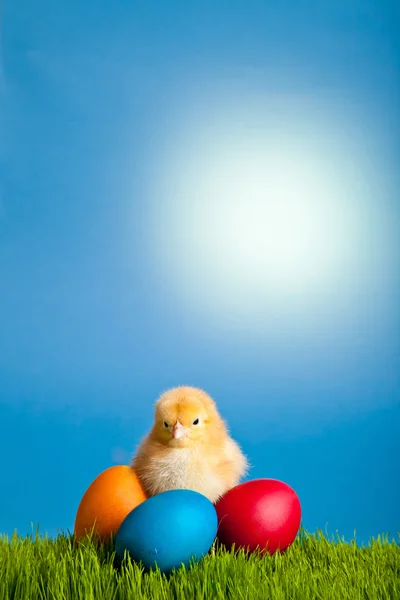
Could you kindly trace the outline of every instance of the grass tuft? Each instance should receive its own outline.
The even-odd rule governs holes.
[[[247,555],[242,551],[235,552],[215,545],[207,556],[200,562],[178,570],[167,576],[156,570],[145,572],[141,566],[132,562],[127,555],[118,565],[112,543],[98,545],[92,535],[78,542],[72,535],[63,533],[53,540],[38,533],[22,538],[15,534],[10,538],[4,535],[0,539],[0,600],[75,600],[81,598],[87,600],[142,600],[184,600],[191,599],[266,600],[326,600],[335,599],[368,600],[400,598],[400,546],[386,536],[371,540],[367,546],[358,547],[353,539],[349,544],[339,537],[336,543],[328,540],[321,530],[311,535],[302,529],[294,544],[284,553],[271,556]]]

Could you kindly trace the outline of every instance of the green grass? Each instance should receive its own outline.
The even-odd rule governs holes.
[[[23,538],[17,536],[0,538],[0,600],[70,599],[97,600],[159,600],[163,599],[188,600],[212,599],[275,600],[384,599],[391,600],[400,599],[400,546],[387,538],[372,539],[368,546],[359,548],[354,541],[346,544],[342,539],[332,543],[320,532],[312,536],[302,531],[292,546],[286,552],[272,556],[245,555],[242,551],[236,555],[223,549],[218,549],[206,556],[204,560],[188,569],[181,568],[168,577],[157,571],[147,573],[127,559],[117,568],[111,544],[98,547],[88,538],[75,545],[73,537],[62,534],[54,540],[36,535]]]

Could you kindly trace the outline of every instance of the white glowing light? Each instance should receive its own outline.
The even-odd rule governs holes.
[[[236,110],[203,112],[177,123],[175,133],[171,133],[168,156],[159,161],[159,169],[151,195],[154,202],[152,216],[155,236],[150,242],[158,275],[165,279],[168,291],[185,311],[199,318],[212,319],[221,326],[228,321],[259,329],[266,320],[309,317],[335,306],[348,293],[356,278],[365,275],[366,222],[371,216],[370,192],[373,187],[373,174],[360,167],[344,141],[337,140],[338,123],[323,120],[310,108],[278,108],[265,102],[249,108],[243,100]]]
[[[216,173],[209,173],[197,180],[194,174],[192,186],[198,196],[198,201],[191,204],[182,202],[180,219],[185,225],[185,234],[188,251],[182,253],[192,255],[195,263],[190,266],[178,247],[176,260],[188,266],[207,270],[216,277],[223,277],[226,288],[239,288],[245,283],[254,294],[264,294],[270,298],[288,293],[300,293],[302,289],[317,285],[340,258],[342,253],[338,242],[339,228],[331,196],[331,186],[329,180],[324,180],[318,165],[300,156],[288,155],[275,157],[272,152],[263,156],[253,155],[248,151],[236,157],[228,154],[216,160],[213,169]]]

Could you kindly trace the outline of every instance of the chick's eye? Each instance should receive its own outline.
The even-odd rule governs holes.
[[[193,421],[193,425],[197,425],[199,422],[199,418],[197,418]]]
[[[168,428],[169,426],[167,422],[165,421],[164,420],[163,424],[165,428]]]

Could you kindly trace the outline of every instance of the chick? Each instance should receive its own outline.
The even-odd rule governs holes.
[[[227,491],[237,485],[248,469],[248,461],[235,441],[230,437],[225,423],[220,416],[215,403],[207,393],[194,387],[181,386],[164,392],[156,403],[153,428],[140,445],[132,461],[132,465],[144,489],[149,497],[165,491],[176,489],[189,489],[201,493],[214,503]]]

